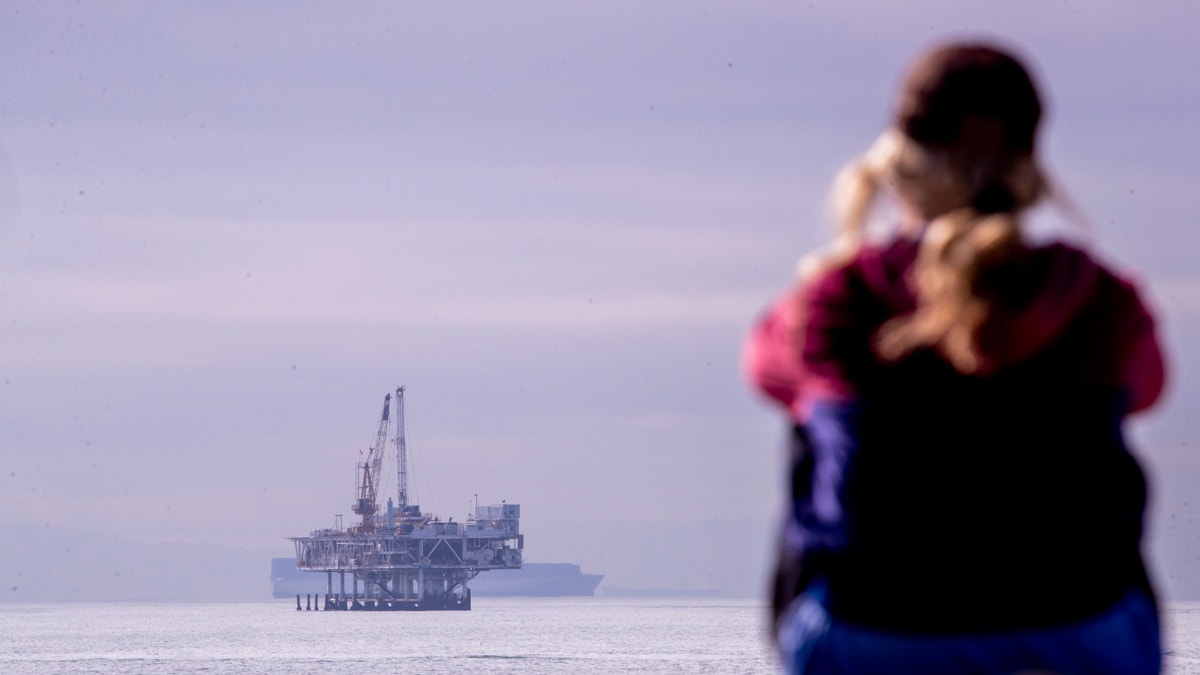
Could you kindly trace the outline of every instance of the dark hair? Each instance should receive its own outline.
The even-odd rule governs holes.
[[[999,122],[998,151],[1008,155],[1032,153],[1035,147],[1035,136],[1042,112],[1042,105],[1035,86],[1026,68],[1013,56],[987,44],[949,44],[926,53],[912,66],[904,80],[896,112],[896,126],[913,141],[931,148],[946,149],[964,142],[971,143],[971,120]]]

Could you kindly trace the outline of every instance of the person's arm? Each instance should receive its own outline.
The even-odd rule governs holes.
[[[1154,318],[1131,285],[1126,286],[1134,296],[1134,307],[1127,321],[1126,335],[1130,345],[1123,373],[1129,400],[1129,412],[1134,413],[1148,409],[1157,402],[1165,387],[1166,371],[1163,354],[1157,336]]]
[[[843,401],[853,399],[854,392],[847,376],[849,354],[862,358],[857,352],[869,339],[867,327],[855,302],[850,273],[843,266],[827,270],[800,283],[775,302],[754,327],[743,350],[743,366],[748,378],[756,388],[789,410],[793,421],[804,422],[814,401],[827,399]]]
[[[744,373],[752,385],[759,391],[791,412],[794,419],[798,419],[797,412],[801,397],[802,384],[805,378],[800,361],[800,347],[797,339],[802,323],[800,316],[800,289],[794,288],[774,302],[758,320],[752,328],[744,344],[742,357]]]

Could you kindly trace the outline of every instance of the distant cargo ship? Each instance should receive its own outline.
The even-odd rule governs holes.
[[[528,596],[533,597],[552,597],[593,596],[604,575],[582,573],[580,565],[569,563],[524,563],[520,569],[497,569],[477,577],[469,583],[472,595],[490,597]],[[325,575],[304,571],[296,568],[296,559],[292,557],[272,559],[271,574],[273,597],[280,598],[324,594],[327,589]]]
[[[568,563],[524,563],[521,569],[494,570],[478,577],[470,583],[472,593],[482,596],[533,596],[538,597],[593,596],[604,575],[582,573],[580,565]]]

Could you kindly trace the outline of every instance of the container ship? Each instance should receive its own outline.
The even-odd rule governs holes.
[[[471,596],[486,597],[592,597],[605,575],[583,573],[580,565],[569,563],[525,563],[518,569],[505,569],[493,570],[470,581]],[[271,573],[272,595],[276,598],[285,598],[319,596],[327,592],[326,576],[298,569],[294,557],[272,558]]]
[[[481,596],[520,596],[543,597],[593,596],[604,575],[583,573],[579,564],[568,563],[525,563],[520,569],[498,570],[477,578],[472,584],[472,591]]]

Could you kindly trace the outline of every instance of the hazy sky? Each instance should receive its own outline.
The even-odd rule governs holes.
[[[406,384],[415,496],[427,510],[462,518],[471,500],[521,502],[528,559],[606,564],[587,533],[605,522],[668,529],[709,521],[763,524],[747,560],[760,558],[781,499],[780,418],[746,389],[738,369],[739,343],[756,313],[786,283],[796,258],[829,238],[825,194],[835,168],[870,144],[885,120],[897,77],[915,51],[942,37],[994,36],[1031,57],[1050,107],[1042,155],[1092,221],[1088,236],[1108,260],[1141,278],[1161,316],[1174,367],[1169,399],[1133,431],[1157,487],[1152,526],[1162,581],[1174,592],[1200,594],[1200,545],[1198,398],[1200,161],[1198,3],[1097,1],[701,2],[185,3],[5,2],[0,16],[0,523],[45,525],[148,541],[211,542],[289,552],[284,538],[331,526],[354,498],[354,464],[371,441],[383,394]],[[698,551],[722,547],[720,524],[693,538]]]

